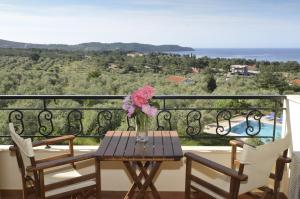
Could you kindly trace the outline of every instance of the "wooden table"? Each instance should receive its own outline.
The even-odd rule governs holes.
[[[136,131],[108,131],[106,134],[99,148],[96,153],[96,157],[101,161],[109,160],[110,161],[122,161],[128,171],[134,182],[131,188],[126,195],[125,198],[132,198],[135,193],[135,190],[138,189],[137,198],[147,198],[145,192],[149,186],[155,199],[160,199],[159,193],[153,183],[153,179],[158,171],[163,161],[179,161],[183,156],[183,154],[178,136],[177,131],[150,131],[148,134],[149,141],[145,143],[140,143],[136,142]],[[138,175],[136,172],[136,167],[140,172]],[[143,177],[144,181],[142,182]]]

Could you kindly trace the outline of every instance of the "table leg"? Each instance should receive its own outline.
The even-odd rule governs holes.
[[[160,165],[161,165],[161,161],[158,161],[154,163],[154,165],[149,174],[146,178],[145,176],[145,181],[141,188],[139,188],[140,190],[140,192],[139,192],[137,197],[138,199],[143,197],[145,194],[145,192],[148,187],[152,182],[152,181],[155,176],[155,175],[159,169]]]
[[[128,171],[132,178],[134,182],[134,183],[129,191],[126,195],[125,198],[132,198],[133,194],[134,196],[135,188],[138,187],[140,189],[142,189],[143,186],[141,182],[143,176],[141,172],[138,177],[135,171],[129,161],[125,161],[123,162]],[[150,165],[148,164],[146,165],[144,165],[148,167]],[[145,198],[148,198],[148,196],[145,196]]]
[[[127,192],[126,198],[128,198],[132,197],[132,195],[137,187],[137,183],[134,183],[131,187],[131,188],[128,193]],[[151,162],[147,161],[144,166],[142,166],[142,167],[146,172],[148,168],[150,164],[150,163]],[[138,178],[140,182],[144,176],[145,175],[141,172],[140,171]],[[141,165],[143,164],[139,164]]]
[[[101,199],[101,180],[100,165],[100,160],[96,159],[95,158],[95,162],[96,178],[96,197],[97,199]]]
[[[148,166],[146,167],[145,167],[148,163],[149,166],[150,163],[151,162],[146,162],[144,167],[143,165],[142,162],[138,161],[137,164],[141,172],[145,178],[146,180],[149,176],[147,172],[147,168]],[[157,190],[152,181],[151,180],[150,187],[152,191],[152,193],[155,199],[159,199],[161,198]]]

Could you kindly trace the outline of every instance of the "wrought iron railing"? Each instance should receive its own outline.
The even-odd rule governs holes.
[[[122,102],[125,96],[117,95],[112,96],[110,95],[0,95],[0,138],[9,138],[8,127],[7,122],[14,122],[18,132],[21,136],[34,138],[43,137],[49,138],[66,134],[73,134],[78,137],[93,138],[100,138],[109,130],[135,130],[135,120],[127,117],[121,108]],[[152,130],[177,130],[181,138],[191,138],[193,139],[235,137],[243,138],[248,137],[252,137],[275,140],[276,134],[276,126],[278,126],[277,120],[285,109],[282,105],[286,96],[186,96],[169,96],[155,96],[154,98],[160,105],[159,112],[152,124]],[[272,112],[273,118],[267,118],[272,124],[272,130],[267,134],[261,134],[263,116]],[[238,117],[240,123],[244,120],[244,127],[243,132],[232,132],[233,122]]]

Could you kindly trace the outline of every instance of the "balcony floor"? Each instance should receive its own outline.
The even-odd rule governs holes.
[[[182,192],[160,192],[160,195],[162,199],[184,199],[184,193]],[[111,192],[105,191],[103,192],[102,193],[102,199],[123,199],[126,193],[124,192]],[[16,191],[12,192],[7,192],[6,194],[0,193],[0,198],[3,199],[11,199],[22,198],[22,194],[21,191]],[[195,195],[191,198],[194,199],[204,198],[207,199],[212,199],[212,198],[206,195],[200,194]],[[247,195],[244,195],[239,198],[240,199],[257,199],[261,197],[255,197]],[[287,198],[284,194],[280,195],[279,199],[287,199]],[[95,196],[91,196],[88,198],[83,198],[86,199],[95,199]],[[154,199],[151,194],[148,193],[149,199]],[[272,199],[272,197],[270,196],[268,196],[264,199]],[[35,199],[35,197],[29,197],[29,199]],[[71,199],[69,198],[62,198],[65,199]]]
[[[123,199],[126,193],[124,192],[104,192],[102,195],[102,199]],[[164,199],[184,199],[184,193],[174,192],[169,192],[167,193],[160,193],[161,198]],[[209,199],[213,199],[213,198],[206,195],[197,193],[198,194],[194,194],[194,197],[191,199],[197,199],[202,198]],[[256,197],[244,194],[238,199],[257,199],[261,197]],[[281,194],[279,198],[280,199],[287,199],[287,197],[283,194]],[[271,194],[270,196],[266,196],[266,198],[264,199],[272,199],[272,198]],[[148,193],[149,198],[154,199],[152,195]],[[254,193],[258,196],[262,195],[259,193],[258,193]],[[91,197],[88,199],[95,199],[95,197]]]

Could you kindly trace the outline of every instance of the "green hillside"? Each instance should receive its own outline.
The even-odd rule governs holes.
[[[104,43],[96,42],[84,43],[75,45],[53,44],[37,44],[17,42],[9,41],[0,39],[0,48],[10,48],[29,49],[33,48],[40,49],[51,49],[73,51],[111,51],[116,50],[125,51],[148,52],[166,52],[187,51],[191,51],[194,49],[187,47],[183,47],[176,45],[155,45],[135,43]]]
[[[260,95],[293,93],[300,92],[300,88],[288,84],[289,80],[300,76],[300,67],[294,63],[257,62],[253,60],[235,59],[210,59],[206,57],[200,58],[188,56],[171,55],[158,53],[154,53],[132,56],[126,52],[120,51],[90,52],[85,53],[81,51],[72,52],[55,50],[28,49],[0,49],[0,95],[22,95],[55,94],[66,95],[70,94],[95,95],[125,95],[142,86],[149,84],[155,88],[157,95]],[[265,101],[223,100],[210,101],[206,100],[174,100],[167,103],[169,107],[233,107],[264,106]],[[63,108],[70,107],[76,108],[81,107],[112,107],[121,108],[121,101],[94,101],[62,100],[54,101],[50,100],[46,103],[51,107]],[[231,64],[243,64],[254,65],[261,73],[256,76],[249,76],[227,75]],[[24,107],[41,109],[43,105],[41,101],[27,100],[14,101],[5,100],[1,102],[1,108]],[[186,133],[186,111],[173,112],[172,125],[182,136]],[[95,133],[97,128],[97,116],[96,111],[84,114],[83,124],[85,132],[90,135]],[[66,132],[66,119],[67,111],[55,111],[54,116],[54,135]],[[37,119],[38,111],[25,111],[26,126],[26,134],[36,134],[38,127]],[[202,111],[203,116],[202,120],[203,125],[215,122],[217,111]],[[114,129],[126,129],[125,115],[118,113],[113,123]],[[8,111],[0,111],[0,132],[8,133],[7,129]],[[222,142],[204,140],[195,144],[225,144]],[[98,141],[88,139],[78,140],[79,144],[90,144]],[[187,80],[180,82],[173,81],[174,76]],[[196,142],[186,142],[192,144]],[[153,129],[155,124],[153,120]]]

